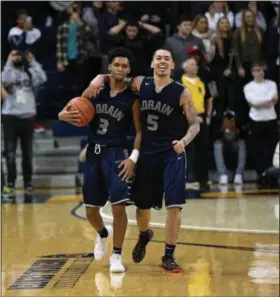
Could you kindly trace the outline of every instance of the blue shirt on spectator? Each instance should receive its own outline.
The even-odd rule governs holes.
[[[77,26],[76,22],[72,21],[70,21],[69,26],[69,32],[67,48],[68,57],[70,60],[73,59],[77,59],[78,54],[77,37]]]
[[[107,32],[108,34],[109,29],[116,25],[118,25],[118,22],[119,18],[117,14],[114,14],[110,12],[106,12],[102,14],[101,14],[99,19],[98,22],[99,31],[100,39],[102,40],[107,37]]]

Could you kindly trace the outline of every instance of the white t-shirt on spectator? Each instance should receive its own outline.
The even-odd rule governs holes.
[[[32,29],[26,32],[26,38],[25,42],[28,44],[32,44],[38,40],[41,36],[41,32],[40,30],[36,28],[32,28]],[[14,28],[11,28],[8,34],[8,39],[9,43],[13,38],[13,37],[17,37],[17,38],[13,40],[15,44],[19,44],[21,41],[21,35],[23,34],[23,30],[22,29],[17,27],[12,27]]]
[[[214,32],[216,32],[217,22],[218,24],[219,19],[225,16],[225,17],[227,17],[232,28],[234,24],[234,15],[230,10],[226,16],[224,14],[223,12],[218,13],[217,11],[214,15],[215,16],[211,16],[209,12],[206,12],[205,15],[208,21],[209,27],[209,29],[213,31]]]
[[[277,86],[275,82],[270,80],[265,80],[259,83],[254,81],[252,81],[244,86],[244,94],[246,99],[251,106],[249,113],[249,117],[254,121],[263,121],[276,120],[277,116],[274,106],[268,107],[254,107],[265,103],[271,100],[273,96],[278,94],[277,90]]]

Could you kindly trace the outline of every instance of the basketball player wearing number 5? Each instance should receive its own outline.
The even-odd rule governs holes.
[[[140,232],[138,241],[133,251],[133,260],[137,263],[142,261],[146,252],[146,246],[153,236],[153,232],[149,229],[150,217],[150,210],[153,207],[158,209],[162,208],[162,198],[164,193],[167,212],[165,231],[166,237],[165,251],[162,261],[163,268],[172,272],[181,272],[181,267],[175,262],[174,254],[181,221],[181,210],[185,202],[185,179],[186,171],[185,148],[195,137],[199,133],[200,127],[197,117],[197,113],[192,101],[191,95],[188,89],[171,79],[171,72],[175,65],[171,53],[166,50],[160,49],[155,52],[151,65],[154,72],[154,77],[135,77],[130,84],[131,89],[139,94],[141,107],[142,142],[140,156],[137,165],[133,187],[133,199],[137,207],[136,217],[138,226]],[[96,91],[105,79],[105,82],[109,77],[100,75],[91,82],[91,87]],[[189,125],[187,130],[187,121]]]
[[[130,51],[121,48],[117,48],[109,53],[109,70],[111,77],[110,82],[103,85],[99,93],[93,92],[88,87],[81,96],[92,100],[96,113],[94,118],[90,124],[89,143],[86,154],[86,165],[84,177],[83,194],[87,217],[89,221],[98,234],[94,252],[94,256],[96,260],[102,259],[107,250],[107,237],[111,235],[112,231],[110,226],[105,227],[99,209],[105,205],[109,196],[112,207],[113,219],[113,253],[110,259],[110,272],[124,272],[125,269],[122,263],[121,252],[127,226],[127,216],[125,208],[125,203],[129,201],[131,197],[131,180],[133,173],[135,164],[138,159],[141,141],[140,110],[140,102],[136,98],[135,94],[129,89],[124,81],[130,70],[130,67],[133,57]],[[132,154],[129,157],[127,149],[128,145],[127,140],[127,136],[133,122],[135,127],[136,133]],[[79,121],[79,114],[73,112],[66,109],[59,118],[66,121],[74,123]]]

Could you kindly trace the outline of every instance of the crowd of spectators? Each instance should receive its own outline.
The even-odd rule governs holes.
[[[246,152],[259,154],[261,150],[267,150],[262,146],[258,146],[258,151],[254,150],[256,139],[262,143],[270,142],[265,161],[254,162],[252,156],[252,166],[257,169],[259,184],[263,184],[261,178],[265,167],[272,165],[272,156],[277,140],[277,119],[278,115],[264,112],[261,119],[256,119],[253,108],[259,111],[244,91],[244,86],[253,81],[251,88],[256,88],[256,71],[265,71],[265,78],[279,85],[279,2],[237,1],[233,2],[219,1],[170,1],[166,2],[114,1],[103,2],[99,1],[85,2],[57,1],[43,2],[20,1],[16,2],[2,2],[2,66],[11,50],[27,51],[32,53],[45,69],[51,87],[61,87],[64,91],[63,95],[54,100],[60,100],[61,106],[75,94],[86,87],[92,78],[98,73],[106,73],[108,67],[107,52],[118,45],[130,49],[136,58],[132,67],[132,75],[151,75],[150,63],[154,49],[165,48],[172,52],[176,65],[173,77],[182,83],[185,75],[185,83],[194,83],[192,76],[200,78],[205,87],[203,100],[205,107],[201,108],[201,122],[205,124],[204,136],[195,143],[195,150],[204,161],[206,170],[210,166],[207,162],[207,154],[200,146],[214,149],[214,161],[220,177],[220,183],[228,183],[227,171],[224,156],[224,148],[230,143],[229,147],[238,153],[234,182],[241,183],[246,163]],[[208,175],[198,168],[189,174],[189,182],[198,181],[207,191]],[[278,94],[273,92],[269,108],[277,109]],[[274,132],[272,141],[265,139],[267,129],[273,126]],[[257,121],[275,121],[265,128],[260,128]],[[253,126],[253,141],[254,145],[250,146],[250,134]],[[190,70],[194,68],[196,62],[197,70]]]

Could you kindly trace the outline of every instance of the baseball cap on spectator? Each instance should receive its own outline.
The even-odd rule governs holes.
[[[189,56],[197,53],[201,53],[201,49],[197,46],[195,44],[194,46],[190,46],[187,50],[187,55]]]
[[[201,50],[199,46],[195,45],[190,45],[192,46],[188,47],[187,51],[187,55],[189,56],[194,54],[201,53]]]

